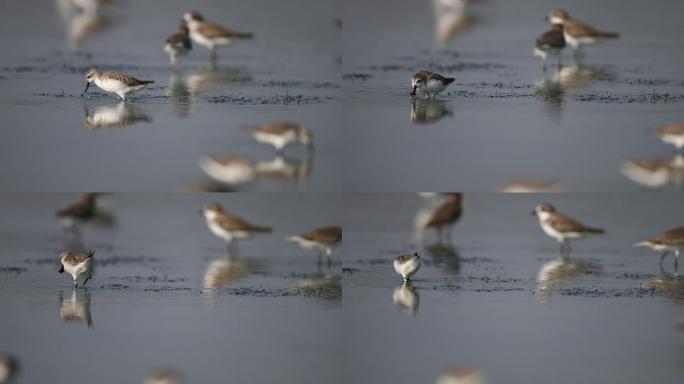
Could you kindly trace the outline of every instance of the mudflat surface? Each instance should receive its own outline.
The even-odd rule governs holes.
[[[335,199],[287,195],[269,196],[223,195],[115,195],[103,199],[101,212],[109,212],[107,219],[82,228],[79,242],[61,230],[53,211],[75,199],[73,195],[6,195],[0,204],[0,291],[2,352],[18,356],[22,369],[15,383],[68,382],[139,383],[154,368],[172,367],[182,372],[189,382],[292,382],[303,383],[340,382],[342,308],[339,258],[331,267],[317,266],[316,255],[282,239],[287,236],[300,233],[317,226],[334,224],[335,214],[328,208]],[[212,199],[255,223],[273,226],[274,233],[242,242],[238,253],[227,257],[225,243],[211,234],[197,210]],[[69,275],[58,273],[58,253],[64,249],[96,249],[95,274],[85,289],[74,290]],[[296,224],[289,219],[287,212],[298,214]]]
[[[495,0],[470,2],[462,14],[442,12],[438,18],[430,2],[349,1],[344,8],[343,55],[343,79],[347,124],[344,141],[355,150],[345,163],[344,189],[377,192],[435,190],[492,191],[514,181],[532,179],[556,183],[567,191],[628,191],[681,189],[681,168],[667,180],[645,182],[641,172],[629,178],[623,171],[627,160],[673,161],[675,148],[660,142],[648,129],[683,120],[684,78],[680,69],[683,56],[677,36],[684,32],[679,16],[684,10],[684,3],[664,0],[654,4],[635,1],[600,1],[582,0],[569,3],[536,0],[514,1]],[[585,61],[578,67],[567,48],[564,55],[564,67],[558,72],[553,61],[544,75],[541,60],[532,54],[534,40],[548,29],[543,17],[557,7],[567,8],[571,15],[598,28],[621,33],[620,38],[587,48]],[[455,79],[454,83],[433,102],[409,98],[411,75],[420,70],[430,70]],[[453,38],[442,42],[442,29],[453,32]]]
[[[682,203],[678,194],[665,194],[654,202],[653,196],[588,194],[556,196],[465,195],[463,217],[453,231],[452,239],[439,242],[433,232],[419,240],[413,230],[414,219],[431,204],[413,195],[386,195],[352,197],[345,208],[350,218],[345,224],[344,290],[343,295],[348,382],[433,383],[448,370],[470,371],[472,383],[588,382],[603,383],[678,382],[682,372],[684,337],[681,330],[684,280],[673,273],[673,258],[667,258],[662,271],[657,263],[659,253],[631,246],[634,242],[681,224]],[[545,235],[530,212],[536,204],[547,201],[555,204],[558,209],[586,223],[605,228],[607,235],[576,242],[569,258],[561,259],[556,242]],[[405,287],[391,266],[394,256],[418,251],[423,262],[410,287]]]
[[[58,1],[38,7],[30,2],[7,2],[0,24],[0,48],[5,52],[0,60],[0,114],[3,123],[0,180],[4,191],[44,191],[67,192],[92,190],[105,191],[230,191],[237,190],[282,191],[335,190],[338,184],[336,159],[341,148],[335,145],[340,131],[339,31],[334,22],[335,10],[333,1],[264,1],[192,2],[192,7],[204,13],[207,18],[235,30],[253,32],[255,39],[220,49],[217,66],[210,66],[208,49],[196,44],[178,73],[172,71],[163,48],[165,38],[174,32],[189,4],[175,0],[160,5],[156,2],[116,1],[103,3],[96,12],[83,12],[69,1]],[[244,126],[282,120],[301,123],[313,132],[316,151],[310,152],[303,147],[290,148],[280,157],[272,148],[256,142],[245,131]],[[92,87],[85,99],[80,96],[85,86],[83,73],[90,67],[127,73],[156,83],[119,104],[116,97]],[[197,164],[203,155],[242,155],[255,168],[267,169],[248,183],[228,184],[213,181]]]

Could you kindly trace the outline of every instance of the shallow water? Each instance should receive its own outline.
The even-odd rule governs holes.
[[[342,314],[339,259],[329,268],[316,266],[316,256],[282,240],[286,236],[336,222],[335,197],[290,195],[256,196],[243,195],[218,196],[194,195],[121,195],[106,197],[104,212],[112,212],[113,220],[81,229],[81,245],[73,245],[73,237],[62,232],[52,212],[75,199],[72,195],[5,195],[0,204],[0,291],[2,352],[10,352],[19,358],[23,369],[16,383],[54,382],[65,383],[80,381],[105,383],[140,382],[152,369],[170,366],[182,371],[189,382],[291,382],[306,383],[339,382]],[[224,243],[209,232],[197,209],[212,199],[255,223],[274,226],[274,233],[242,242],[238,253],[228,260]],[[57,254],[66,247],[96,248],[95,276],[86,290],[73,291],[70,276],[58,274]],[[299,219],[294,223],[288,218],[295,213]],[[82,369],[69,368],[77,364]]]
[[[537,196],[465,195],[463,217],[454,230],[452,241],[437,242],[435,235],[429,232],[421,245],[412,230],[415,213],[427,204],[415,195],[353,196],[347,199],[345,229],[344,292],[345,354],[350,382],[433,383],[445,370],[456,367],[486,377],[476,383],[586,382],[601,383],[680,382],[684,344],[681,332],[684,280],[673,275],[672,258],[667,258],[661,273],[655,252],[630,247],[633,242],[679,224],[684,207],[678,194],[665,194],[656,201],[649,195],[541,195]],[[557,244],[543,234],[530,210],[541,201],[553,202],[557,208],[588,224],[606,228],[607,235],[576,242],[570,258],[561,263]],[[393,271],[392,260],[398,253],[420,252],[423,262],[411,289],[402,289],[401,278]]]
[[[339,136],[339,32],[334,23],[336,12],[333,1],[259,1],[193,2],[192,6],[233,29],[253,32],[256,39],[220,50],[218,66],[210,68],[208,49],[196,45],[186,60],[181,73],[174,75],[162,47],[165,38],[174,32],[188,4],[179,0],[160,2],[114,1],[101,7],[91,21],[64,0],[38,7],[29,2],[8,2],[0,24],[0,48],[4,53],[0,63],[0,114],[3,122],[0,179],[5,191],[119,191],[240,190],[281,191],[336,190],[339,146],[333,145]],[[299,122],[313,131],[316,150],[310,154],[303,148],[287,149],[284,159],[278,159],[273,149],[256,142],[243,130],[244,126],[282,120]],[[256,168],[261,163],[274,166],[278,172],[265,173],[247,185],[226,185],[213,181],[197,164],[203,154],[245,156]],[[118,105],[116,98],[93,89],[82,99],[84,70],[94,66],[108,70],[118,70],[156,83],[133,97],[126,105]],[[76,32],[78,44],[70,36]],[[91,31],[81,38],[80,31]]]
[[[648,129],[681,120],[684,85],[680,64],[684,58],[679,41],[671,37],[684,33],[679,17],[684,9],[684,2],[662,0],[655,5],[639,1],[574,1],[570,3],[540,1],[481,1],[468,5],[460,23],[461,31],[445,44],[435,43],[436,20],[430,2],[394,2],[375,0],[347,2],[344,9],[343,60],[346,123],[345,143],[355,148],[345,165],[345,190],[373,192],[435,190],[492,191],[515,180],[532,179],[554,182],[567,191],[635,191],[649,189],[625,176],[621,170],[624,161],[675,157],[674,149],[648,133]],[[547,29],[543,17],[555,7],[565,7],[579,19],[599,27],[620,32],[621,38],[588,48],[584,66],[576,68],[567,49],[564,68],[558,75],[551,67],[544,76],[541,60],[532,55],[533,40]],[[433,104],[420,99],[413,106],[409,96],[411,75],[418,70],[431,70],[457,79]],[[671,181],[655,183],[657,189],[681,189],[681,183],[675,176]]]

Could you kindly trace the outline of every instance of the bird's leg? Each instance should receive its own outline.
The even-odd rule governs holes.
[[[543,71],[544,77],[546,77],[547,69],[547,59],[546,56],[543,60]]]
[[[78,283],[76,279],[74,279],[74,288],[77,289],[78,287]]]
[[[558,70],[559,72],[562,68],[563,67],[562,62],[562,53],[563,52],[559,53],[558,58]]]
[[[678,248],[676,251],[675,249],[675,259],[674,263],[675,275],[677,275],[678,263],[679,252],[680,252]]]
[[[438,242],[441,243],[442,241],[442,228],[441,226],[437,226],[436,229],[438,238]]]
[[[665,251],[661,256],[659,262],[660,265],[662,265],[663,261],[669,252],[670,251]]]
[[[85,287],[86,283],[90,280],[92,276],[90,274],[85,280],[83,284],[83,287]]]
[[[210,48],[210,62],[212,66],[213,67],[217,62],[218,58],[217,51],[215,47],[211,47],[213,48]]]

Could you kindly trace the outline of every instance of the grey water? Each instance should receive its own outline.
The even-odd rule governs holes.
[[[681,43],[676,37],[684,33],[679,17],[684,9],[681,1],[548,1],[534,0],[516,1],[494,0],[468,2],[463,13],[441,11],[436,15],[431,1],[354,0],[344,3],[343,76],[346,124],[344,143],[354,151],[344,163],[344,190],[376,192],[464,190],[473,192],[492,191],[518,180],[532,179],[556,183],[564,190],[585,192],[612,191],[681,190],[681,182],[674,180],[649,183],[623,173],[624,162],[631,160],[672,160],[675,156],[674,148],[659,141],[648,129],[683,120],[684,84]],[[570,49],[565,49],[563,69],[558,73],[553,59],[545,75],[540,59],[532,55],[534,40],[548,28],[544,17],[555,8],[565,8],[575,18],[604,30],[620,32],[620,38],[586,48],[586,58],[580,67],[574,63]],[[455,79],[454,83],[433,102],[410,99],[410,75],[420,70],[430,70]]]
[[[2,117],[0,182],[6,192],[143,191],[148,192],[191,191],[283,191],[336,190],[340,146],[335,145],[339,136],[339,31],[334,22],[337,15],[334,1],[192,1],[105,1],[94,11],[82,11],[71,0],[50,2],[10,1],[1,4],[0,29],[0,113]],[[220,49],[218,64],[210,66],[208,49],[196,44],[178,73],[174,73],[162,48],[166,37],[175,32],[184,11],[199,9],[209,19],[235,30],[254,32],[253,40]],[[308,152],[304,147],[288,149],[281,157],[271,148],[255,142],[244,130],[244,126],[282,120],[301,123],[314,133],[315,152]],[[86,97],[80,97],[85,85],[83,74],[90,67],[127,73],[142,79],[155,80],[155,84],[131,97],[124,105],[114,97],[92,88]],[[275,169],[241,186],[213,181],[197,164],[203,155],[241,155],[255,167],[261,166]]]
[[[73,201],[74,195],[4,195],[0,205],[0,352],[17,356],[22,368],[14,383],[68,382],[139,383],[153,370],[170,366],[182,372],[188,382],[239,382],[246,383],[287,382],[309,383],[340,382],[342,304],[338,254],[330,267],[317,265],[315,252],[305,251],[283,239],[318,226],[336,224],[335,197],[287,194],[263,195],[144,194],[104,196],[100,210],[109,218],[81,228],[78,245],[72,235],[62,231],[53,211]],[[236,254],[227,255],[225,243],[211,234],[198,210],[206,203],[216,200],[227,209],[253,222],[273,227],[274,232],[242,242]],[[58,273],[58,253],[65,249],[95,249],[95,274],[85,289],[74,290],[70,275]]]
[[[631,244],[670,228],[680,226],[684,205],[678,193],[659,196],[636,194],[499,195],[495,194],[464,195],[463,218],[456,224],[451,240],[438,241],[434,232],[417,239],[414,229],[415,215],[429,203],[411,194],[357,195],[346,199],[344,286],[343,296],[345,333],[344,353],[349,383],[434,383],[451,368],[474,373],[462,382],[475,383],[589,382],[596,383],[680,382],[684,355],[683,312],[684,280],[674,274],[672,255],[664,261],[662,271],[658,265],[659,254]],[[557,243],[543,233],[530,211],[540,202],[554,203],[557,209],[589,225],[606,228],[606,235],[575,242],[569,258],[561,259]],[[414,277],[413,288],[402,288],[402,278],[393,271],[392,260],[396,255],[417,252],[421,255],[422,267]]]

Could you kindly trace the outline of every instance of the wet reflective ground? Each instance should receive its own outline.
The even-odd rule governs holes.
[[[459,190],[479,192],[497,190],[514,181],[532,179],[559,184],[565,191],[608,191],[681,190],[682,168],[673,147],[661,143],[648,129],[683,120],[684,91],[681,43],[672,37],[684,33],[680,17],[684,4],[677,1],[661,1],[655,6],[639,1],[575,1],[568,3],[536,0],[509,2],[496,0],[471,2],[463,13],[440,11],[437,17],[431,2],[393,2],[376,0],[348,2],[345,8],[343,80],[347,123],[344,139],[348,146],[354,145],[354,155],[346,161],[344,184],[347,191],[377,191]],[[562,6],[578,19],[603,29],[621,32],[621,38],[587,48],[584,63],[577,67],[568,48],[565,53],[563,69],[558,73],[553,62],[544,75],[541,60],[532,54],[533,41],[547,29],[544,18],[550,10]],[[410,100],[410,76],[418,70],[430,70],[457,79],[436,101]]]
[[[227,191],[240,190],[281,191],[336,190],[340,147],[334,145],[340,133],[339,104],[339,31],[334,22],[336,15],[333,1],[298,1],[285,4],[277,1],[229,2],[194,1],[192,7],[204,12],[206,17],[234,29],[254,32],[254,40],[219,49],[219,62],[211,67],[207,48],[197,45],[185,60],[180,73],[174,73],[162,48],[165,38],[174,32],[189,4],[182,1],[149,2],[121,1],[104,2],[94,11],[87,11],[74,4],[99,2],[60,0],[39,6],[19,1],[7,3],[0,27],[0,48],[4,53],[0,63],[0,113],[2,117],[0,182],[4,191],[198,191]],[[279,157],[272,148],[258,143],[244,131],[245,126],[283,120],[301,123],[313,132],[315,149],[312,153],[301,147],[289,148]],[[83,72],[93,66],[106,70],[116,70],[156,83],[135,95],[125,105],[118,103],[116,97],[92,88],[86,98],[79,97],[85,85]],[[245,183],[223,183],[215,181],[198,166],[203,155],[239,156],[259,172]]]
[[[336,224],[335,197],[290,195],[258,196],[239,195],[223,196],[195,194],[191,195],[120,195],[104,197],[102,211],[108,219],[82,228],[79,239],[62,232],[53,212],[74,200],[74,195],[5,195],[0,203],[0,325],[1,353],[11,353],[19,359],[22,369],[15,383],[54,382],[139,383],[154,368],[173,367],[184,374],[188,382],[292,382],[303,383],[340,382],[342,311],[339,254],[331,266],[317,266],[315,252],[302,250],[282,239],[318,226]],[[274,233],[242,242],[237,254],[227,257],[225,243],[211,234],[197,209],[214,199],[251,221],[274,227]],[[58,253],[64,249],[97,249],[94,276],[86,289],[73,290],[70,276],[58,273]]]
[[[535,196],[465,195],[462,221],[455,226],[452,240],[439,243],[434,233],[428,233],[421,244],[412,229],[416,213],[429,204],[415,195],[384,195],[348,197],[345,226],[344,297],[345,349],[350,382],[433,383],[455,369],[463,381],[440,381],[478,383],[584,382],[601,383],[679,382],[682,372],[684,337],[681,331],[684,281],[673,273],[673,258],[666,259],[661,272],[656,252],[631,247],[632,243],[680,224],[684,207],[678,194],[664,194],[656,201],[653,196],[585,194],[581,195],[541,195]],[[555,204],[556,208],[588,224],[606,228],[607,235],[576,242],[569,257],[561,259],[557,243],[544,234],[529,210],[544,200]],[[411,286],[404,286],[391,265],[395,255],[416,251],[422,255],[422,265]]]

